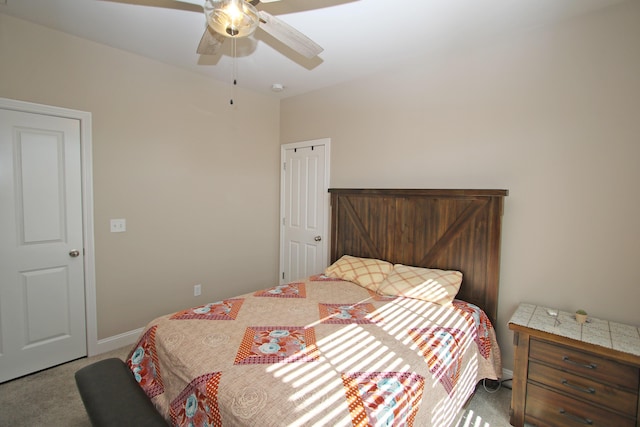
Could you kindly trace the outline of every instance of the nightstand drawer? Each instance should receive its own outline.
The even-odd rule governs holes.
[[[582,402],[530,383],[527,386],[527,398],[525,410],[525,415],[536,419],[526,420],[535,424],[535,420],[545,420],[542,425],[576,427],[592,426],[597,427],[636,427],[635,419],[627,418],[612,412],[597,408],[588,403]]]
[[[624,387],[634,390],[638,390],[639,378],[638,368],[622,364],[590,354],[575,350],[565,346],[546,342],[531,338],[529,358],[545,362],[566,371]]]
[[[529,372],[528,376],[529,380],[535,381],[577,398],[587,400],[633,417],[637,414],[638,397],[637,393],[621,390],[612,386],[580,376],[531,361],[529,365]]]

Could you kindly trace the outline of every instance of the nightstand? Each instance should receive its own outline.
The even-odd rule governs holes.
[[[510,421],[513,426],[522,427],[525,422],[537,426],[567,426],[640,427],[640,331],[638,327],[592,318],[586,323],[581,325],[576,322],[573,314],[530,304],[521,304],[509,322],[509,328],[514,331],[515,353]]]

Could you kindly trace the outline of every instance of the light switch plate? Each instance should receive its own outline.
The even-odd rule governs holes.
[[[113,232],[125,232],[126,230],[126,220],[124,219],[111,219],[110,222],[110,231]]]

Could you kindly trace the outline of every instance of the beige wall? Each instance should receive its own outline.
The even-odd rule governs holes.
[[[584,308],[594,315],[639,325],[640,271],[636,266],[640,253],[640,70],[640,2],[629,2],[549,28],[540,29],[472,51],[460,51],[344,85],[278,102],[254,93],[239,91],[236,111],[228,107],[229,87],[198,75],[0,15],[0,96],[92,112],[93,116],[94,182],[99,339],[142,327],[151,317],[205,301],[232,296],[272,284],[277,279],[279,159],[278,143],[332,137],[332,187],[509,188],[505,207],[499,319],[497,326],[507,368],[512,367],[508,319],[521,300],[567,309]],[[127,218],[127,233],[108,233],[109,218]],[[203,298],[191,297],[195,283],[203,284]],[[241,117],[251,117],[252,126],[245,126]]]
[[[505,201],[498,328],[506,368],[512,368],[511,334],[505,326],[519,302],[532,302],[568,310],[584,308],[593,315],[640,325],[640,267],[640,40],[640,2],[632,1],[551,27],[538,29],[471,51],[461,51],[422,61],[416,60],[413,67],[392,67],[388,73],[285,100],[281,104],[281,141],[286,142],[325,137],[332,138],[331,187],[503,188],[511,192]]]
[[[93,152],[98,338],[102,339],[142,327],[153,318],[164,313],[266,287],[277,282],[278,260],[279,158],[279,101],[241,90],[235,96],[237,110],[229,107],[230,85],[212,81],[201,76],[9,17],[0,14],[0,97],[58,106],[91,112],[93,124]],[[127,218],[127,233],[109,233],[110,218]],[[202,283],[203,296],[193,298],[193,285]],[[244,117],[252,118],[250,126],[245,123]]]

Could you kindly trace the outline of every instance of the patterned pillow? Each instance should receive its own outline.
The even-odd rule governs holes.
[[[326,269],[324,274],[329,277],[353,282],[365,288],[375,291],[379,285],[391,271],[393,267],[392,263],[376,259],[352,257],[354,256],[344,255],[333,264]]]
[[[450,305],[457,294],[462,282],[462,273],[458,271],[453,271],[406,266],[401,264],[396,264],[391,272],[380,285],[377,291],[379,294],[387,295],[408,297],[427,301],[443,305]]]

